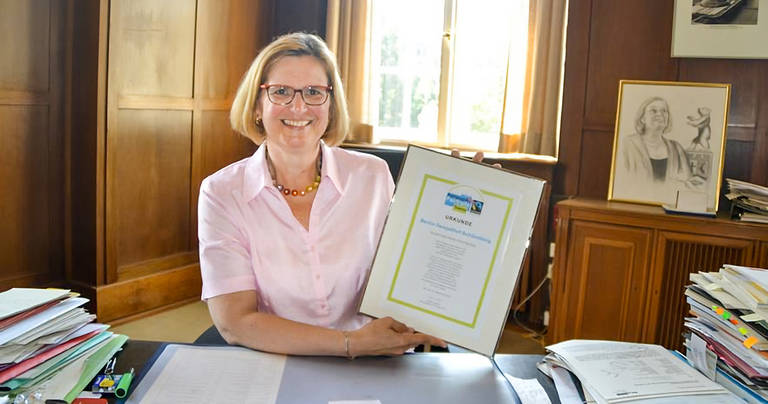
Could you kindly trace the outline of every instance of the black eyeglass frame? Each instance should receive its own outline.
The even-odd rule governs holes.
[[[284,106],[292,103],[297,92],[301,93],[302,100],[306,105],[313,106],[319,106],[325,104],[331,96],[333,88],[332,86],[312,85],[298,89],[286,85],[278,84],[261,84],[259,88],[266,90],[267,97],[271,103]],[[290,89],[292,93],[289,100],[283,103],[273,100],[269,90],[271,87],[282,87],[286,89]],[[307,101],[305,91],[311,90],[313,89],[324,90],[326,95],[322,102],[318,103],[311,103]]]

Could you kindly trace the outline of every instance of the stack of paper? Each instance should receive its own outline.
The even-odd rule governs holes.
[[[44,399],[65,399],[70,402],[115,352],[120,348],[127,338],[107,331],[108,325],[93,323],[96,317],[81,307],[89,301],[65,289],[43,289],[15,288],[0,293],[0,396],[8,395],[12,398],[21,393],[32,394]]]
[[[658,345],[608,341],[586,340],[570,340],[546,347],[550,352],[542,365],[543,371],[552,377],[558,392],[560,400],[563,404],[588,402],[601,403],[617,403],[641,401],[645,403],[679,403],[684,402],[707,403],[744,403],[740,399],[718,384],[708,379],[686,363],[682,357]],[[582,388],[576,387],[575,378]]]
[[[689,275],[693,284],[686,287],[685,295],[690,306],[691,317],[685,319],[687,358],[702,372],[752,402],[768,403],[768,270],[731,265],[726,265],[717,272],[701,272]]]
[[[745,221],[761,223],[768,223],[768,188],[759,185],[728,178],[726,180],[729,191],[725,196],[730,200],[732,205],[731,210],[732,217]]]

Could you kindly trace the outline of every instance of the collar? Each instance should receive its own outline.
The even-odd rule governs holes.
[[[243,182],[243,196],[249,201],[257,197],[259,193],[267,187],[272,185],[272,179],[269,173],[266,158],[266,148],[259,146],[255,153],[249,158],[246,164],[245,176]],[[322,182],[330,182],[340,195],[343,191],[344,185],[341,180],[339,172],[338,162],[334,157],[334,151],[321,140],[320,145],[323,158],[321,172]]]

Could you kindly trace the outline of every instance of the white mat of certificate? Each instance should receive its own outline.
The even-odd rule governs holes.
[[[388,216],[361,303],[360,312],[375,317],[390,316],[424,333],[433,335],[453,344],[490,356],[494,353],[508,314],[520,270],[530,238],[545,181],[409,145]]]

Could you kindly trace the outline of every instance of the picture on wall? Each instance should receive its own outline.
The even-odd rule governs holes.
[[[768,58],[768,41],[763,40],[768,37],[768,0],[675,0],[671,53],[673,57],[730,58]]]
[[[731,84],[621,80],[619,86],[619,92],[608,199],[658,205],[677,206],[681,198],[687,201],[697,201],[701,211],[712,212],[717,211],[725,144],[726,126]]]

